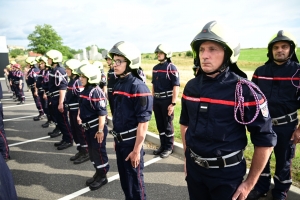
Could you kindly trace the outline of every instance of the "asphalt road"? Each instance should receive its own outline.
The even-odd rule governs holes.
[[[78,165],[75,165],[68,159],[76,153],[76,146],[60,151],[55,148],[53,144],[61,139],[61,137],[51,138],[46,134],[55,128],[42,128],[41,126],[46,120],[35,122],[32,118],[38,115],[38,113],[30,93],[25,91],[26,98],[26,104],[19,106],[8,97],[12,95],[5,92],[5,84],[1,80],[4,90],[4,97],[2,100],[4,111],[4,118],[5,129],[10,149],[11,160],[7,163],[13,175],[18,196],[20,200],[37,199],[47,200],[58,199],[66,200],[69,199],[86,200],[99,199],[105,200],[112,199],[125,199],[120,185],[116,163],[116,157],[113,148],[113,140],[110,134],[107,140],[107,146],[110,168],[108,173],[109,183],[95,191],[90,191],[85,185],[85,181],[94,174],[94,169],[92,165],[89,161]],[[182,154],[174,154],[166,159],[161,159],[152,155],[154,144],[147,142],[144,147],[146,153],[144,158],[146,166],[144,170],[146,192],[148,200],[181,200],[188,199],[188,193],[185,180],[184,179]],[[289,194],[288,200],[300,200],[300,189],[294,188]],[[269,196],[264,200],[271,199],[271,195],[267,195]]]

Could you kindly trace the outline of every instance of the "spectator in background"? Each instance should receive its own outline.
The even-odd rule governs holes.
[[[5,81],[8,91],[9,94],[11,91],[11,89],[8,77],[10,68],[10,65],[7,65],[5,69],[4,67],[4,73]]]

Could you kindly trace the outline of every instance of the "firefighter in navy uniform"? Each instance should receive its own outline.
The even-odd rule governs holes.
[[[15,68],[14,79],[13,83],[15,86],[16,95],[17,99],[20,102],[16,105],[24,104],[25,102],[25,95],[23,90],[24,86],[24,81],[23,83],[24,77],[23,72],[21,70],[21,66],[19,64],[15,64],[14,67]]]
[[[37,57],[36,60],[39,66],[40,72],[37,76],[36,86],[35,89],[35,94],[37,94],[38,95],[44,112],[47,118],[47,122],[46,123],[42,125],[42,127],[46,127],[50,126],[48,124],[50,119],[49,118],[48,101],[48,99],[44,97],[45,93],[43,86],[44,77],[46,72],[46,68],[47,58],[44,56],[40,57]]]
[[[124,193],[127,200],[133,200],[146,199],[143,171],[144,167],[144,155],[143,144],[148,126],[149,121],[152,113],[153,99],[151,92],[143,81],[142,71],[140,70],[141,58],[140,51],[131,43],[121,41],[115,44],[109,52],[110,55],[113,59],[113,63],[114,71],[119,80],[114,87],[114,103],[113,126],[113,130],[109,132],[114,136],[116,156],[121,185]]]
[[[101,73],[101,79],[99,83],[99,86],[105,94],[107,98],[107,80],[106,75],[105,75],[103,66],[102,62],[98,61],[96,61],[92,64],[96,66],[97,66]]]
[[[84,131],[81,125],[79,125],[77,120],[79,105],[79,97],[80,93],[83,89],[83,85],[82,87],[81,82],[79,79],[79,76],[76,71],[81,65],[80,61],[75,59],[70,59],[65,62],[66,72],[69,78],[69,82],[68,84],[65,103],[68,110],[70,123],[73,136],[75,144],[76,144],[78,152],[73,156],[69,159],[75,164],[79,164],[89,160],[88,147]]]
[[[56,50],[51,50],[46,53],[46,57],[48,58],[48,63],[52,68],[49,73],[49,80],[48,84],[49,90],[49,94],[51,97],[51,102],[53,113],[60,131],[61,131],[62,135],[62,142],[55,143],[54,145],[57,146],[57,150],[62,150],[67,148],[73,146],[73,138],[69,122],[67,115],[67,110],[65,106],[65,96],[68,83],[67,79],[67,75],[64,68],[62,67],[62,63],[63,58],[62,53]],[[56,137],[61,133],[59,132],[55,133],[51,133],[50,137]],[[57,144],[59,143],[61,144],[58,147]]]
[[[16,200],[18,199],[13,179],[11,172],[6,163],[4,159],[0,156],[0,184],[1,182],[0,189],[0,200]]]
[[[279,200],[286,199],[288,190],[292,184],[291,169],[292,158],[294,157],[295,149],[295,145],[300,142],[300,126],[297,128],[298,121],[297,112],[300,106],[299,98],[300,96],[299,87],[299,72],[300,66],[297,58],[295,52],[297,48],[296,41],[292,35],[286,31],[280,30],[271,39],[268,45],[268,61],[262,66],[257,68],[253,74],[252,81],[257,84],[267,97],[270,113],[273,123],[273,129],[276,133],[278,138],[277,144],[274,148],[276,163],[274,179],[274,187],[272,190],[273,199]],[[257,199],[262,196],[266,196],[266,194],[270,188],[271,177],[270,170],[270,160],[269,160],[258,181],[253,190],[248,196],[248,200]]]
[[[169,156],[173,152],[174,134],[173,120],[174,116],[174,108],[176,104],[176,100],[179,92],[179,74],[176,67],[171,62],[172,53],[169,47],[164,44],[159,44],[155,50],[156,55],[157,53],[157,58],[160,63],[153,67],[152,84],[153,84],[152,91],[152,95],[154,96],[153,109],[155,115],[156,123],[159,134],[161,144],[159,148],[152,153],[155,155],[160,155],[160,157],[165,158]]]
[[[47,96],[48,92],[49,71],[50,66],[47,62],[47,57],[43,56],[41,56],[39,60],[40,69],[41,69],[40,75],[38,78],[38,82],[41,82],[38,84],[37,82],[38,88],[38,93],[40,97],[42,103],[43,109],[46,115],[47,119],[46,123],[42,124],[42,128],[46,128],[53,124],[52,118],[51,115],[51,111],[49,108],[49,100]]]
[[[18,63],[14,62],[16,61],[12,61],[10,62],[11,70],[9,72],[9,78],[11,89],[11,90],[13,94],[10,98],[16,99],[14,98],[16,98],[15,89],[12,82],[11,81],[13,77],[14,68],[13,65]]]
[[[116,85],[117,80],[118,80],[114,72],[114,67],[112,65],[112,59],[108,53],[105,57],[105,59],[109,67],[109,70],[107,74],[107,93],[110,109],[113,116],[114,110],[113,90],[115,83]]]
[[[42,56],[41,59],[43,61],[39,61],[45,63],[45,72],[43,76],[42,89],[43,87],[44,93],[43,98],[47,101],[47,105],[46,107],[48,110],[47,121],[44,125],[43,123],[42,126],[43,128],[47,128],[50,126],[55,125],[54,131],[48,132],[48,135],[52,135],[52,137],[59,136],[61,133],[61,131],[60,131],[54,115],[53,112],[51,101],[51,97],[49,93],[49,74],[51,70],[51,66],[48,63],[48,58],[44,56]]]
[[[39,112],[39,114],[38,116],[33,118],[35,120],[33,121],[38,121],[44,118],[44,113],[40,100],[39,96],[35,92],[37,77],[38,74],[39,76],[40,70],[35,66],[37,62],[36,61],[34,57],[28,57],[25,61],[30,67],[29,71],[28,72],[28,78],[27,82],[29,87],[30,87],[32,94],[34,100],[37,108]]]
[[[106,138],[108,133],[108,129],[105,123],[105,118],[107,114],[106,106],[107,102],[104,92],[100,89],[98,85],[100,81],[101,77],[101,73],[98,67],[90,64],[80,66],[77,70],[77,72],[80,76],[80,80],[82,85],[84,89],[80,94],[79,102],[78,123],[82,125],[85,130],[85,134],[88,145],[88,149],[91,161],[96,171],[92,178],[91,178],[86,181],[86,185],[92,190],[98,189],[104,185],[108,182],[106,173],[109,171],[109,166],[106,148]]]
[[[271,119],[268,110],[266,98],[256,85],[246,79],[246,74],[239,70],[236,64],[240,50],[238,43],[230,40],[233,33],[225,30],[220,24],[215,21],[211,21],[205,25],[200,33],[196,35],[191,44],[194,56],[199,61],[200,67],[197,76],[189,81],[185,87],[182,98],[182,108],[180,118],[180,127],[185,154],[185,166],[186,178],[189,194],[191,200],[202,199],[220,199],[224,200],[245,199],[254,186],[269,157],[277,139],[276,134],[272,129]],[[246,162],[243,156],[243,151],[247,144],[247,138],[245,124],[250,133],[252,142],[256,147],[254,151],[252,162],[248,177],[243,182],[243,178],[246,172]]]
[[[7,141],[5,132],[4,128],[3,117],[3,106],[1,100],[3,98],[3,94],[1,82],[0,83],[0,155],[1,153],[0,157],[2,156],[6,162],[7,161],[10,159],[9,151],[9,147]]]

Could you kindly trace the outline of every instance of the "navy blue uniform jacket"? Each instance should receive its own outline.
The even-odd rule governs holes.
[[[209,158],[222,156],[245,148],[247,141],[245,125],[239,123],[235,120],[234,113],[235,91],[238,80],[243,78],[238,76],[234,73],[227,69],[216,77],[213,78],[203,75],[202,84],[201,79],[202,75],[192,79],[188,82],[184,90],[182,100],[182,109],[180,119],[180,124],[188,126],[185,137],[187,146],[192,149],[195,153],[203,157]],[[276,145],[277,137],[275,133],[272,129],[272,125],[270,115],[263,116],[261,109],[255,121],[247,125],[247,129],[251,134],[251,140],[255,146],[264,146],[268,147]],[[253,95],[247,86],[243,84],[244,110],[244,120],[247,122],[251,120],[255,114],[256,108]],[[242,120],[238,112],[238,120]],[[203,109],[207,106],[207,110]]]
[[[300,67],[298,63],[289,60],[284,65],[278,65],[273,62],[257,68],[253,75],[252,81],[258,85],[261,89],[265,95],[268,100],[270,114],[272,118],[276,118],[294,112],[298,109],[300,105],[299,100],[300,95],[298,90],[294,85],[298,86],[300,81],[299,72],[294,76],[293,81],[292,77]]]
[[[130,74],[123,78],[120,78],[114,87],[114,106],[115,110],[114,112],[113,119],[114,131],[118,132],[118,133],[126,131],[133,129],[137,127],[139,123],[143,123],[148,121],[151,119],[153,103],[153,98],[151,93],[149,89],[144,82]],[[124,141],[118,144],[119,145],[130,146],[134,145],[135,141],[134,139],[130,140]]]
[[[180,85],[179,80],[179,74],[176,67],[171,63],[165,62],[164,63],[160,64],[162,63],[157,64],[153,69],[152,74],[152,85],[153,83],[155,93],[165,92],[168,91],[172,91],[174,86],[178,86]]]

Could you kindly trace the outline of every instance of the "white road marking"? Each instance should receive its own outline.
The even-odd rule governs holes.
[[[90,191],[89,187],[86,187],[82,189],[66,196],[59,199],[57,200],[70,200],[75,198]],[[145,167],[150,165],[162,159],[163,158],[157,157],[154,158],[144,163],[144,165]],[[113,176],[108,178],[108,183],[109,183],[115,180],[119,179],[119,174],[117,174]]]
[[[37,116],[37,114],[34,115],[26,116],[15,118],[7,119],[3,120],[4,122],[7,121],[12,121],[13,120],[26,118],[33,117]]]
[[[50,136],[47,136],[43,137],[30,140],[28,140],[21,142],[16,143],[8,145],[9,147],[16,146],[22,144],[28,143],[36,141],[50,138]]]
[[[3,107],[3,109],[6,108],[17,107],[24,106],[33,105],[36,103],[32,103],[26,104],[27,103],[19,105],[9,106]]]

